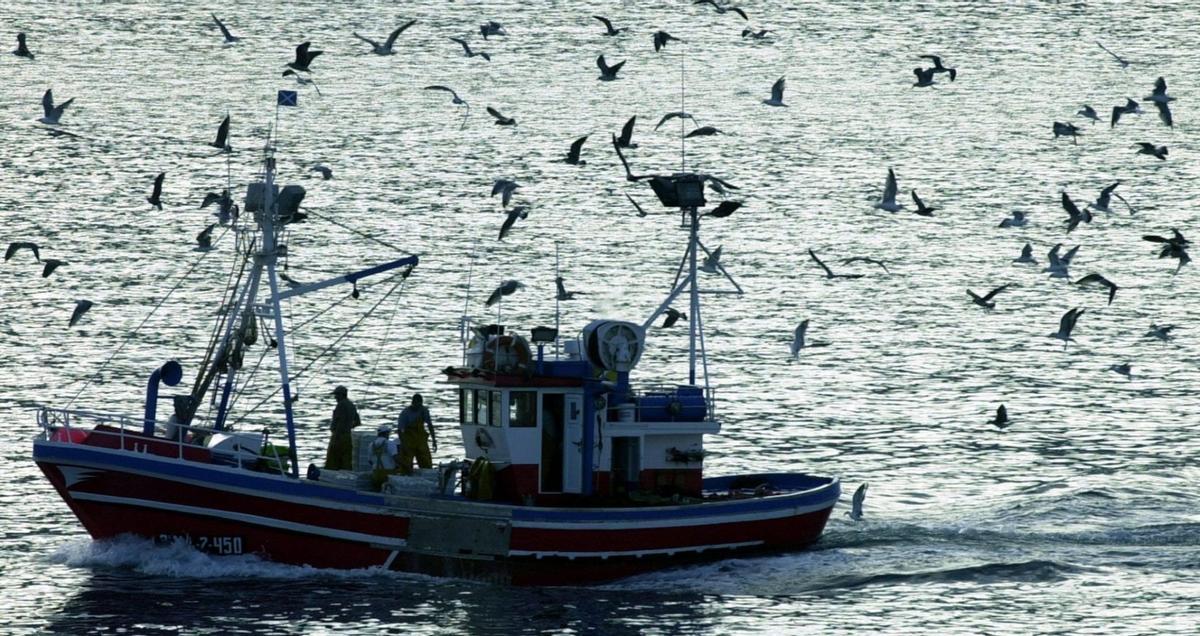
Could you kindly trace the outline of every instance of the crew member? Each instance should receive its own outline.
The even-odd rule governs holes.
[[[337,386],[333,392],[337,402],[331,420],[331,435],[324,467],[331,470],[353,470],[352,458],[353,446],[351,434],[351,430],[361,424],[356,406],[348,398],[348,389],[344,386]]]
[[[399,452],[395,440],[390,439],[391,430],[387,425],[377,428],[377,438],[372,442],[371,447],[372,484],[376,490],[380,490],[383,484],[387,481],[388,475],[397,473]]]
[[[406,475],[412,474],[414,457],[419,468],[432,468],[432,459],[430,451],[430,440],[435,453],[437,449],[436,437],[428,408],[423,406],[423,397],[419,394],[414,394],[410,405],[401,412],[398,418],[398,436],[401,441],[400,464],[400,473]]]

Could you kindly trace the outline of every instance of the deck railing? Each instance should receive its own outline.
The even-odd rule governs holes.
[[[97,436],[116,439],[116,448],[146,452],[152,440],[157,447],[173,445],[175,459],[185,460],[185,449],[208,448],[204,445],[188,441],[190,433],[191,439],[208,439],[215,433],[230,433],[230,431],[216,431],[210,426],[178,425],[176,438],[158,437],[148,438],[143,434],[145,419],[79,409],[65,409],[43,406],[38,408],[37,419],[42,431],[40,437],[45,440],[63,443],[81,443],[82,438],[70,432],[76,430],[86,433],[86,437]],[[225,456],[232,455],[238,468],[245,469],[253,467],[244,462],[244,453],[217,450],[211,452]],[[276,460],[281,475],[286,476],[286,458],[264,455],[260,452],[259,457]],[[165,423],[155,421],[155,431],[165,431]],[[98,425],[106,425],[117,430],[96,430]],[[263,448],[267,447],[265,434]],[[65,434],[58,433],[65,430]]]

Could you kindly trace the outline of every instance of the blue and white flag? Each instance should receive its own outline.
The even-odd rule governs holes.
[[[295,91],[279,90],[277,97],[277,106],[298,106],[298,93]]]

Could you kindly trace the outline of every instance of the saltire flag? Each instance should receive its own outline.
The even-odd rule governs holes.
[[[298,95],[297,91],[279,90],[277,96],[277,106],[298,106]]]

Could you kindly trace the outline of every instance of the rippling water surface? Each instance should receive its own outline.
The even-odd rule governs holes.
[[[45,280],[25,253],[0,267],[4,490],[0,492],[0,596],[6,599],[2,631],[77,633],[121,628],[130,633],[326,632],[501,633],[822,633],[882,629],[891,633],[1195,633],[1200,617],[1199,369],[1195,266],[1177,275],[1140,234],[1200,231],[1195,204],[1199,11],[1187,3],[745,2],[752,24],[773,31],[765,41],[741,39],[742,19],[683,2],[294,3],[197,4],[186,2],[7,3],[5,25],[28,33],[36,62],[0,55],[0,211],[6,240],[32,240],[68,264]],[[36,403],[136,413],[146,373],[170,357],[196,372],[228,271],[232,236],[201,261],[192,239],[211,219],[197,204],[227,181],[227,162],[206,145],[226,111],[233,119],[231,177],[239,191],[254,175],[278,88],[296,88],[278,73],[304,39],[326,52],[313,64],[321,94],[300,86],[301,106],[279,113],[282,180],[305,185],[311,221],[291,233],[289,274],[307,282],[409,252],[423,260],[399,296],[389,297],[328,363],[317,362],[298,380],[300,443],[307,458],[321,455],[331,386],[347,384],[369,423],[385,421],[412,390],[422,390],[443,422],[454,409],[436,371],[455,361],[471,251],[478,249],[469,312],[484,318],[483,296],[503,278],[528,285],[504,305],[504,322],[525,327],[551,322],[556,244],[567,284],[588,294],[563,305],[563,328],[572,332],[597,315],[642,320],[665,295],[686,239],[670,213],[638,219],[623,193],[656,211],[649,190],[626,183],[606,139],[637,114],[635,172],[670,171],[679,164],[678,128],[652,125],[679,105],[680,58],[686,58],[686,110],[728,133],[687,144],[687,165],[731,180],[747,204],[731,218],[709,222],[704,235],[747,294],[707,298],[704,321],[724,434],[709,441],[709,472],[800,469],[870,484],[865,519],[853,525],[837,510],[821,543],[808,552],[669,571],[589,590],[519,590],[371,572],[337,574],[208,556],[131,541],[93,544],[29,459]],[[393,286],[376,279],[356,302],[331,290],[290,306],[296,368],[303,368]],[[1115,300],[1011,262],[1027,240],[1041,263],[1053,244],[1082,245],[1072,273],[1100,272],[1122,286]],[[1151,111],[1110,128],[1073,115],[1086,102],[1100,110],[1147,94],[1159,74],[1169,80],[1177,126],[1167,129]],[[1065,188],[1081,205],[1115,179],[1137,214],[1118,209],[1067,235],[1057,197]],[[684,377],[687,347],[682,331],[654,331],[637,375],[649,381]],[[870,210],[888,167],[939,211],[931,218]],[[532,212],[502,244],[494,239],[503,217],[487,192],[496,177],[515,178]],[[918,54],[940,52],[960,76],[929,89],[911,89]],[[61,126],[78,137],[51,136],[35,122],[47,87],[61,100],[76,97]],[[494,60],[467,59],[447,36],[464,36],[490,18],[504,23],[510,36],[470,41]],[[408,18],[418,18],[390,58],[368,55],[351,30],[378,38]],[[1069,349],[1046,337],[1070,307],[1086,307]],[[830,343],[787,362],[789,335],[807,317],[810,338]],[[243,410],[267,397],[278,371],[267,359],[243,399]],[[420,90],[432,83],[454,86],[472,105],[466,125],[444,95]],[[1011,284],[990,314],[972,305],[964,292]],[[826,280],[806,256],[809,248],[862,279]],[[627,63],[618,82],[596,82],[599,53]],[[558,162],[573,138],[589,133],[583,168]],[[778,76],[788,77],[787,109],[760,105]],[[152,178],[166,170],[163,213],[144,204]],[[244,40],[224,48],[207,15],[212,9]],[[97,303],[76,329],[64,328],[76,298]],[[1050,135],[1055,119],[1081,125],[1079,144]],[[659,27],[684,40],[655,55],[648,40]],[[1170,146],[1166,162],[1133,153],[1140,140]],[[603,38],[595,12],[632,29],[620,38]],[[1151,322],[1179,326],[1169,343],[1143,336]],[[883,258],[891,271],[836,262],[855,255]],[[1014,425],[1000,433],[986,422],[1004,402]],[[515,130],[491,125],[487,104],[519,120]],[[1124,70],[1093,43],[1098,38],[1135,63]],[[1030,215],[1023,230],[996,227],[1014,209]],[[274,418],[271,401],[241,423],[252,427]],[[331,165],[336,178],[321,182],[309,166]],[[1106,369],[1132,362],[1132,381]],[[158,302],[163,307],[126,341]]]

